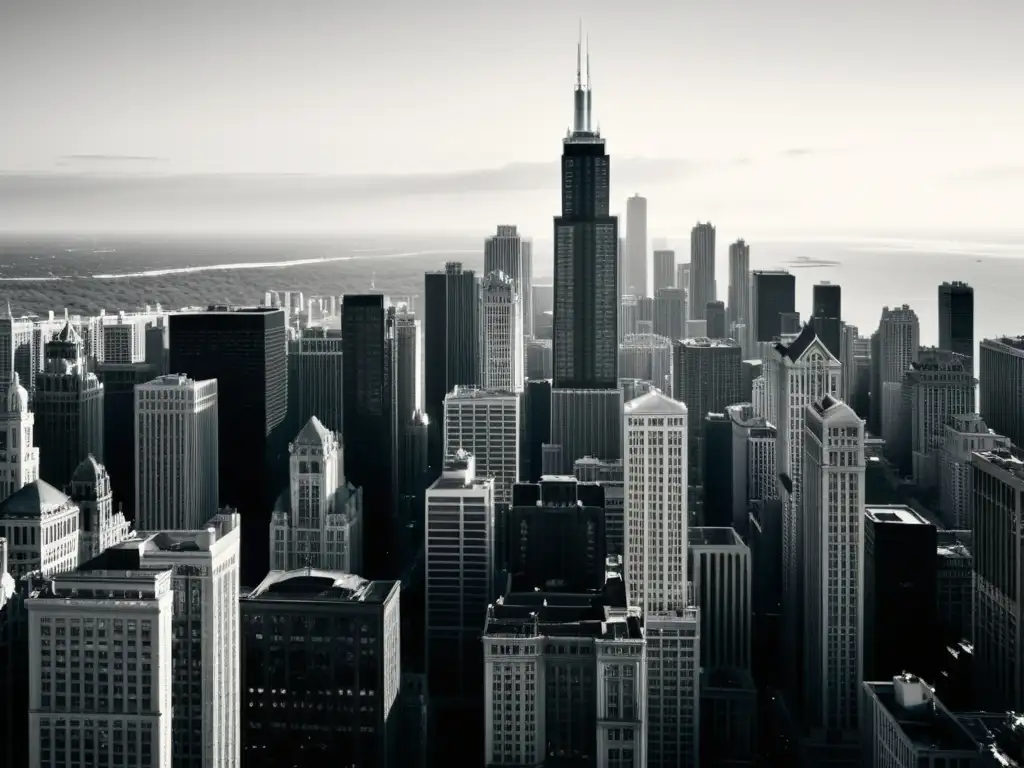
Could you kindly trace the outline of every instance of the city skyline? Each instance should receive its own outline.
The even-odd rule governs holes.
[[[77,221],[70,204],[87,197],[93,215],[107,221],[119,205],[153,218],[152,227],[179,225],[184,211],[229,225],[270,198],[296,208],[303,220],[341,227],[393,224],[394,212],[418,201],[401,226],[428,226],[442,216],[486,223],[514,212],[526,232],[541,232],[558,196],[553,137],[569,123],[562,94],[571,81],[572,37],[580,17],[590,38],[602,126],[616,158],[613,213],[636,191],[651,199],[650,230],[678,230],[685,219],[732,220],[752,231],[814,230],[957,227],[964,210],[973,209],[972,227],[1016,229],[1012,200],[1024,181],[1024,158],[1014,143],[1024,118],[1003,96],[1020,68],[1008,37],[1020,8],[988,2],[968,16],[951,2],[923,20],[911,5],[886,9],[884,26],[875,24],[871,3],[809,15],[792,0],[763,9],[656,4],[627,12],[608,3],[572,4],[523,13],[469,7],[455,1],[397,12],[391,4],[359,9],[316,0],[298,14],[268,3],[137,7],[117,1],[10,6],[0,36],[0,83],[9,99],[8,143],[0,150],[0,198],[9,212],[0,227]],[[462,44],[433,52],[422,41],[455,30]],[[702,29],[686,47],[671,43],[680,29]],[[181,186],[205,205],[181,203]],[[509,97],[531,108],[507,111]],[[871,39],[872,57],[863,57],[864,39]],[[698,104],[701,120],[684,119]]]

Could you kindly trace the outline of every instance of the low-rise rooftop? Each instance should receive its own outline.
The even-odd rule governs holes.
[[[865,683],[916,749],[929,752],[943,752],[960,751],[977,754],[977,744],[963,725],[935,700],[933,690],[915,675],[904,674],[888,682],[869,682]]]
[[[377,604],[385,602],[398,583],[394,581],[369,581],[357,575],[345,572],[324,570],[307,567],[288,571],[280,570],[271,570],[261,584],[242,600],[263,600],[355,602]]]
[[[902,505],[876,505],[865,507],[865,516],[875,523],[917,525],[930,525],[929,521],[908,506]]]

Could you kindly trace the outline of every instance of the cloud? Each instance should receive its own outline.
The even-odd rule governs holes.
[[[167,158],[154,156],[138,155],[106,154],[71,154],[62,156],[56,158],[56,164],[60,166],[66,165],[77,162],[98,162],[102,163],[109,162],[166,162]]]
[[[980,183],[1006,181],[1015,181],[1024,180],[1024,166],[1018,165],[993,165],[959,170],[946,176],[947,181],[957,183],[961,182],[974,183]]]
[[[781,154],[785,157],[795,158],[807,156],[815,153],[815,149],[804,147],[799,147],[795,148],[791,148],[784,150]]]

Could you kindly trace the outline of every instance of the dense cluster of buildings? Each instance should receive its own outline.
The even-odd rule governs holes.
[[[628,198],[624,239],[609,208],[610,158],[592,117],[589,74],[579,61],[573,121],[563,143],[560,213],[553,223],[552,286],[536,285],[533,246],[505,224],[485,242],[483,275],[454,262],[425,275],[422,307],[377,293],[320,297],[272,290],[260,305],[78,317],[0,317],[0,765],[181,767],[466,765],[628,768],[699,766],[1009,766],[1023,764],[1024,643],[1021,639],[1024,501],[1024,338],[982,339],[975,366],[972,288],[960,282],[938,286],[940,344],[922,349],[915,310],[887,307],[869,338],[843,321],[840,285],[816,284],[810,313],[801,321],[792,273],[750,269],[750,244],[730,244],[727,301],[718,301],[715,226],[695,225],[687,263],[665,248],[648,251],[645,198]]]

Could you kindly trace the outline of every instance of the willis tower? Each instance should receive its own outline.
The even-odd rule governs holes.
[[[588,49],[585,86],[582,80],[581,40],[578,44],[573,128],[564,138],[561,166],[562,213],[554,219],[554,267],[553,386],[551,408],[551,444],[545,449],[544,472],[571,473],[575,461],[587,455],[610,461],[621,457],[622,400],[618,385],[618,289],[617,280],[618,218],[609,215],[610,160],[605,149],[605,141],[591,123],[592,95]]]

